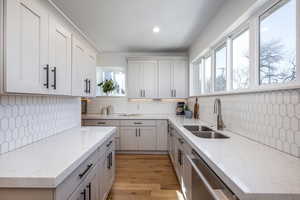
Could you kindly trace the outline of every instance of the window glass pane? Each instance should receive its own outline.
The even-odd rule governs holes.
[[[215,70],[216,68],[215,77],[215,91],[225,91],[226,89],[226,76],[227,56],[227,49],[225,45],[218,50],[216,52],[216,57]]]
[[[296,0],[291,0],[286,3],[282,5],[278,5],[269,11],[260,18],[260,84],[285,83],[290,81],[295,80],[296,76]]]
[[[205,75],[204,84],[204,91],[207,93],[211,92],[211,58],[210,56],[206,58],[205,59],[204,64],[205,68],[204,71]]]
[[[115,90],[108,94],[110,96],[125,96],[126,87],[125,89],[126,77],[124,71],[120,69],[122,68],[112,67],[97,67],[97,76],[96,74],[97,80],[97,85],[106,80],[113,80],[115,84],[116,87]],[[101,87],[97,86],[96,95],[99,96],[106,96],[108,95],[104,93]]]
[[[249,85],[249,65],[250,67],[249,60],[249,30],[247,30],[234,39],[233,38],[232,47],[232,59],[233,71],[232,73],[233,77],[233,81],[232,83],[233,89],[247,88]]]

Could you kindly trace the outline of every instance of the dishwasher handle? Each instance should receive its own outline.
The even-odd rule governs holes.
[[[188,160],[191,165],[193,169],[197,174],[199,178],[200,178],[203,183],[203,184],[207,190],[211,195],[214,200],[228,200],[237,199],[235,195],[232,195],[232,198],[228,198],[222,190],[217,189],[213,189],[211,185],[210,185],[208,180],[207,180],[203,174],[194,162],[192,158],[188,155],[186,155],[187,160]]]

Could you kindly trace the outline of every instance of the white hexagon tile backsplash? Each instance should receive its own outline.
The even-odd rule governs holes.
[[[0,96],[0,154],[5,153],[47,137],[55,134],[67,129],[80,125],[80,99],[72,97],[46,96]]]
[[[220,98],[222,103],[222,108],[223,118],[226,128],[241,135],[274,148],[281,151],[300,158],[300,90],[286,90],[284,91],[278,91],[259,93],[243,94],[219,96],[207,97],[199,97],[200,111],[200,116],[201,120],[206,121],[210,123],[214,123],[213,107],[215,97],[216,98]],[[194,102],[194,98],[189,99],[189,104],[192,106]]]

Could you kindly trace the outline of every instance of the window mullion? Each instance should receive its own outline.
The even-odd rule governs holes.
[[[233,72],[232,67],[232,40],[229,36],[226,42],[227,44],[226,55],[226,77],[227,75],[226,80],[227,78],[226,83],[226,91],[231,91],[232,89],[232,70]]]

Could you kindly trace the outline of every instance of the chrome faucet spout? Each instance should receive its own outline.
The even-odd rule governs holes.
[[[222,111],[221,106],[221,100],[218,98],[216,98],[214,102],[214,114],[218,115],[215,117],[217,118],[216,121],[217,128],[218,130],[222,130],[224,127],[224,122],[223,124],[221,109]]]

